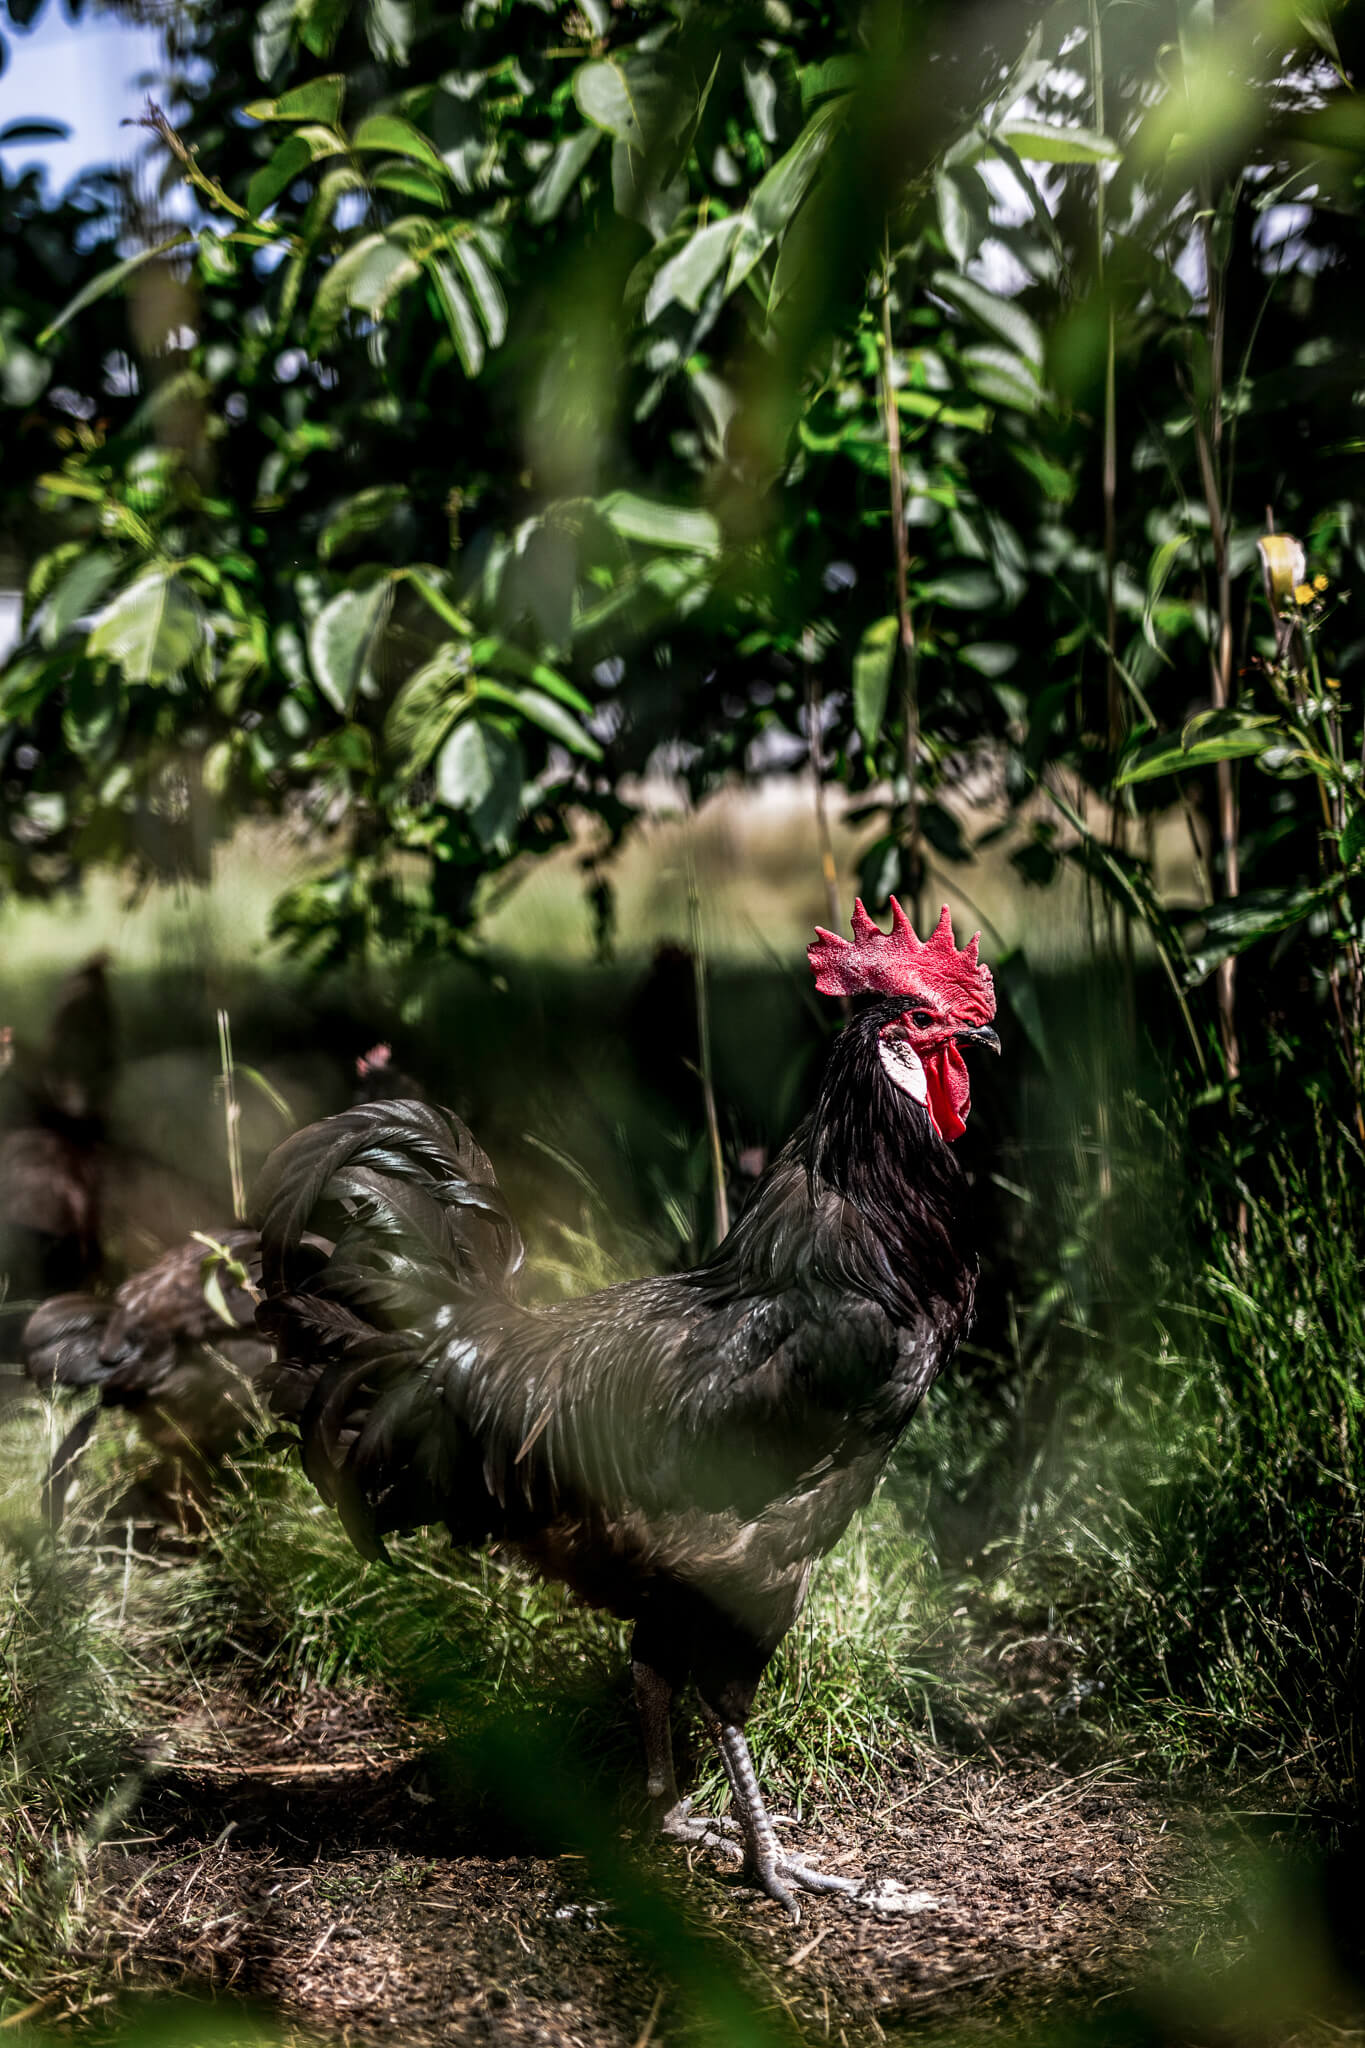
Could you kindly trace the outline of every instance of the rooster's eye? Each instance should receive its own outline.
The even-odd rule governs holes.
[[[911,1021],[915,1028],[921,1030],[930,1028],[934,1021],[933,1014],[920,1008],[911,1013]]]

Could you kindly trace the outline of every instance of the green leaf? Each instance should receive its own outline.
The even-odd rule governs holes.
[[[661,266],[651,284],[644,303],[644,317],[647,322],[654,320],[665,307],[676,300],[695,314],[704,295],[726,262],[741,228],[741,216],[736,215],[711,223],[697,231],[683,248]]]
[[[497,348],[505,337],[507,325],[507,304],[501,288],[478,244],[472,238],[463,237],[454,244],[453,253],[466,279],[492,347]]]
[[[373,682],[372,660],[391,606],[392,586],[387,576],[371,584],[343,590],[318,613],[309,630],[308,645],[313,671],[321,692],[337,712],[345,718],[361,686]]]
[[[1038,411],[1042,402],[1042,393],[1036,377],[1027,363],[1011,351],[990,345],[963,349],[960,360],[965,381],[970,389],[989,401],[1031,414]]]
[[[448,260],[442,256],[434,254],[428,258],[426,267],[467,377],[477,376],[484,362],[485,350],[483,333],[462,284]]]
[[[108,550],[94,549],[78,558],[47,599],[39,628],[39,640],[48,649],[55,648],[67,632],[85,616],[104,593],[119,568],[118,557]]]
[[[992,292],[972,279],[942,269],[929,280],[931,290],[966,312],[998,336],[1036,371],[1041,372],[1044,356],[1044,342],[1041,330],[1017,302]]]
[[[345,249],[328,268],[317,289],[310,314],[308,330],[310,345],[317,346],[329,340],[334,333],[348,305],[352,283],[371,256],[385,245],[385,239],[380,233],[369,233]]]
[[[340,136],[330,129],[314,128],[296,132],[280,144],[271,157],[253,176],[248,186],[246,203],[249,211],[257,217],[277,200],[316,160],[342,153],[345,146]]]
[[[726,282],[727,293],[734,290],[750,272],[774,239],[784,232],[809,189],[823,159],[850,109],[851,97],[847,95],[823,103],[792,146],[764,176],[742,216]]]
[[[295,23],[300,41],[315,57],[324,58],[330,54],[349,8],[349,0],[303,0],[302,6],[296,16]]]
[[[202,645],[203,615],[196,597],[171,570],[162,568],[140,577],[119,594],[101,616],[90,635],[87,649],[92,656],[105,656],[118,665],[129,683],[165,681],[185,666]]]
[[[978,171],[969,166],[942,169],[935,177],[935,195],[941,231],[948,253],[963,267],[975,256],[989,229],[989,194]]]
[[[1139,744],[1126,755],[1115,778],[1116,789],[1174,773],[1183,773],[1226,760],[1254,757],[1284,736],[1274,717],[1246,714],[1232,710],[1214,710],[1192,718],[1180,734],[1162,735]]]
[[[373,485],[344,501],[330,517],[319,536],[318,552],[321,559],[327,561],[357,538],[371,534],[381,527],[393,512],[407,500],[408,492],[402,484]]]
[[[378,189],[393,191],[407,198],[436,207],[444,206],[446,193],[439,181],[421,167],[395,159],[378,167],[373,173],[370,182]]]
[[[1202,915],[1203,936],[1191,952],[1191,982],[1204,978],[1221,959],[1241,952],[1258,941],[1301,924],[1318,909],[1331,902],[1341,885],[1333,878],[1315,886],[1290,886],[1247,892],[1209,907]]]
[[[598,743],[564,707],[543,691],[524,685],[503,685],[481,677],[478,686],[478,694],[513,706],[534,723],[575,752],[594,760],[602,759],[602,751]]]
[[[937,602],[953,608],[967,610],[986,610],[999,601],[1000,591],[994,575],[983,569],[964,569],[945,573],[920,586],[919,593],[922,600]]]
[[[486,847],[509,837],[516,823],[524,774],[524,763],[520,745],[498,727],[468,715],[459,722],[441,750],[436,769],[437,792],[442,801],[454,809],[465,811],[476,837]]]
[[[385,745],[400,759],[407,774],[418,774],[426,768],[455,720],[469,706],[471,682],[469,650],[455,643],[446,643],[406,681],[390,709],[384,728]]]
[[[958,653],[958,661],[992,681],[1007,673],[1017,662],[1018,650],[1014,645],[1006,643],[981,642],[963,646]]]
[[[430,140],[410,123],[395,114],[375,113],[364,119],[351,137],[351,148],[356,151],[400,155],[413,159],[445,180],[449,174],[443,159]]]
[[[261,122],[280,120],[336,124],[340,118],[346,87],[345,77],[339,73],[316,78],[273,99],[249,102],[241,109],[245,114]]]
[[[1147,586],[1142,621],[1142,632],[1149,645],[1165,659],[1169,660],[1160,645],[1154,622],[1154,614],[1177,558],[1190,539],[1188,534],[1180,533],[1159,544],[1148,561]]]
[[[37,346],[43,346],[78,313],[110,292],[118,289],[134,274],[148,264],[159,259],[191,239],[190,231],[183,227],[175,230],[169,237],[150,248],[140,251],[96,277],[71,299],[59,314],[37,338]]]
[[[543,224],[556,218],[577,183],[601,140],[602,129],[591,125],[559,143],[550,156],[527,200],[527,213],[532,223]]]
[[[365,11],[366,36],[372,54],[382,62],[391,62],[404,67],[408,63],[414,31],[414,9],[411,0],[366,0]]]
[[[1356,805],[1339,838],[1339,855],[1344,867],[1351,868],[1365,853],[1365,804]]]
[[[636,152],[644,153],[646,137],[625,67],[618,59],[601,59],[584,64],[574,75],[572,83],[573,98],[586,119]]]
[[[883,726],[898,642],[898,622],[894,616],[887,616],[873,623],[864,632],[852,664],[855,725],[869,752],[876,744]]]
[[[628,491],[618,491],[599,501],[598,509],[612,529],[623,537],[663,547],[684,549],[694,553],[712,554],[718,551],[721,539],[719,525],[710,513],[646,499]]]
[[[999,135],[1021,159],[1057,164],[1094,164],[1115,161],[1122,155],[1119,146],[1108,137],[1080,127],[1061,127],[1030,119],[1010,119],[999,126]]]

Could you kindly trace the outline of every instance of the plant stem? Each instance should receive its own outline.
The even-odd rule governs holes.
[[[705,944],[695,864],[689,848],[687,864],[689,921],[694,968],[694,985],[698,1039],[699,1075],[702,1091],[712,1178],[714,1242],[719,1245],[729,1233],[728,1203],[717,1109],[714,1089]]]
[[[881,377],[888,458],[896,614],[900,663],[904,771],[907,790],[902,841],[905,856],[902,871],[909,888],[911,922],[919,926],[922,865],[919,842],[919,718],[916,639],[909,595],[909,555],[905,513],[900,422],[893,376],[893,344],[891,302],[891,261],[888,231],[884,236],[881,318]]]
[[[814,660],[814,650],[808,633],[803,649],[808,749],[814,788],[814,798],[821,871],[825,890],[830,930],[841,930],[841,908],[837,870],[827,806],[821,729],[822,695]]]
[[[1209,520],[1217,590],[1217,639],[1211,654],[1212,696],[1216,709],[1228,708],[1232,692],[1233,630],[1228,538],[1220,474],[1223,430],[1222,399],[1226,301],[1214,246],[1212,194],[1207,185],[1202,195],[1201,228],[1206,280],[1206,327],[1209,361],[1208,419],[1201,416],[1195,391],[1191,391],[1197,457]],[[1222,856],[1224,897],[1231,900],[1240,894],[1239,813],[1232,763],[1224,759],[1216,765],[1217,805]],[[1216,980],[1220,1037],[1227,1079],[1234,1083],[1240,1074],[1240,1054],[1236,1023],[1236,959],[1231,954],[1219,963]]]
[[[246,1215],[246,1202],[240,1131],[240,1102],[237,1095],[229,1013],[225,1008],[219,1008],[216,1013],[220,1055],[227,1154],[234,1220],[244,1222]]]

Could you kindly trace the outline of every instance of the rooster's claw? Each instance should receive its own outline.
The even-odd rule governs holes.
[[[861,1887],[859,1881],[820,1871],[793,1854],[778,1854],[757,1860],[747,1856],[742,1874],[767,1895],[783,1906],[795,1925],[801,1921],[800,1907],[791,1887],[819,1894],[857,1895]]]

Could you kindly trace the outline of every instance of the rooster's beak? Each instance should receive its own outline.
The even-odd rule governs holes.
[[[979,1027],[966,1027],[953,1032],[954,1039],[959,1045],[963,1043],[979,1045],[987,1048],[998,1054],[1002,1051],[997,1032],[990,1026]]]

